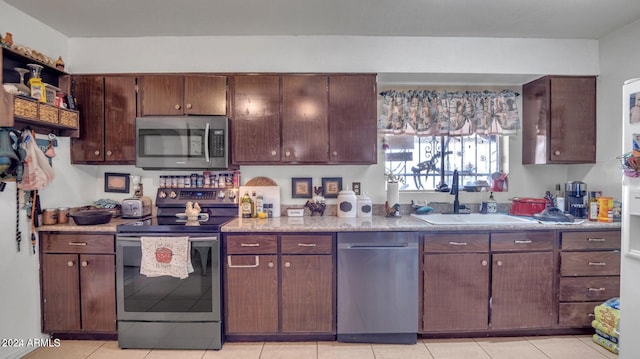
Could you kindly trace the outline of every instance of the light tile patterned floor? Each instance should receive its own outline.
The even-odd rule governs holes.
[[[191,350],[159,350],[119,349],[116,341],[62,341],[59,348],[41,348],[27,355],[24,359],[78,359],[82,358],[97,359],[162,359],[166,358],[195,359],[596,359],[617,358],[617,356],[592,342],[590,336],[553,336],[546,337],[481,338],[469,339],[419,339],[417,345],[358,344],[331,342],[287,342],[225,343],[222,350],[217,351]]]

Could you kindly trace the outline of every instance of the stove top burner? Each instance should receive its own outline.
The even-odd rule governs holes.
[[[200,221],[200,226],[185,226],[186,219],[183,219],[175,217],[149,217],[151,218],[142,219],[118,225],[117,230],[118,233],[165,233],[202,232],[219,232],[221,226],[236,217],[211,217],[205,221]]]
[[[117,229],[118,233],[186,233],[219,232],[220,226],[238,216],[238,206],[235,188],[227,189],[208,188],[188,189],[175,189],[159,188],[156,196],[157,216],[118,225]],[[199,203],[201,210],[199,218],[200,226],[186,226],[185,206],[188,201]]]

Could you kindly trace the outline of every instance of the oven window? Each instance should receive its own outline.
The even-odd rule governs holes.
[[[123,280],[124,308],[126,312],[194,312],[211,313],[213,306],[213,281],[211,273],[212,257],[211,259],[212,246],[211,242],[191,242],[191,260],[194,270],[185,280],[169,276],[149,277],[140,274],[141,250],[140,246],[123,246]]]

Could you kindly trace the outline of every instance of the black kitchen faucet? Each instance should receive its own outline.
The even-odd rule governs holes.
[[[459,198],[459,176],[458,171],[457,169],[453,171],[453,176],[450,194],[454,195],[453,209],[453,213],[455,214],[459,214],[460,207]]]

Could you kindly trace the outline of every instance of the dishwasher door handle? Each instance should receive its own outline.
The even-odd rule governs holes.
[[[379,245],[357,244],[346,244],[344,248],[339,246],[339,248],[355,249],[390,249],[403,248],[407,248],[410,246],[406,243],[402,244],[384,245]]]

